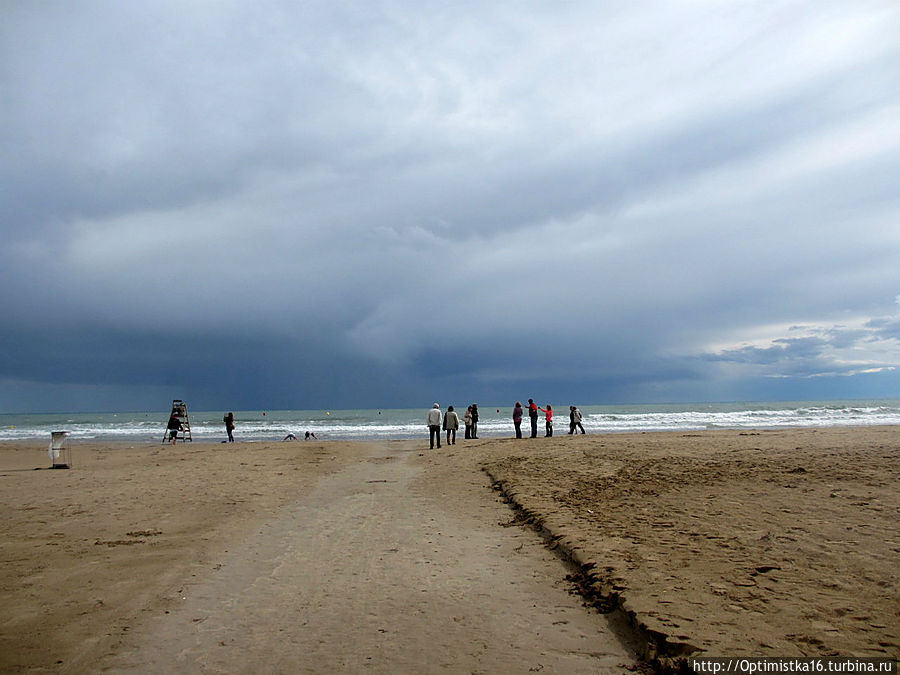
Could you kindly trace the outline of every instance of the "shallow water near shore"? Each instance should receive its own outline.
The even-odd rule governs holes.
[[[722,428],[737,429],[759,429],[895,425],[900,424],[900,399],[881,400],[710,403],[602,406],[579,406],[584,416],[583,424],[587,433],[609,433],[643,431],[691,431]],[[281,440],[290,433],[301,439],[308,430],[320,440],[398,440],[418,437],[424,433],[427,409],[402,409],[235,411],[236,439],[243,441],[264,441]],[[168,416],[168,407],[164,405],[159,411],[102,413],[0,414],[0,441],[49,438],[51,430],[69,430],[73,440],[113,440],[146,443],[161,443]],[[480,437],[503,437],[512,434],[512,406],[479,405],[480,417],[478,432]],[[192,435],[195,441],[224,440],[223,411],[193,411],[189,409]],[[568,433],[568,403],[555,405],[555,434]],[[544,417],[541,413],[538,433],[544,436]],[[461,417],[467,404],[454,405]]]

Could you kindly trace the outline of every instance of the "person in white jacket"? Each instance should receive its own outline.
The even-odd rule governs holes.
[[[437,441],[437,447],[441,448],[441,428],[442,414],[438,403],[435,403],[433,407],[428,413],[427,418],[427,422],[430,432],[430,448],[434,450],[435,444],[435,438]]]
[[[583,417],[581,411],[575,406],[570,406],[570,428],[569,435],[576,434],[576,429],[580,429],[581,434],[585,434],[585,431],[582,422]]]

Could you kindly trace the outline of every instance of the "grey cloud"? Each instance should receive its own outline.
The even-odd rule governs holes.
[[[872,336],[888,340],[894,340],[900,342],[900,317],[881,317],[873,319],[866,323],[866,327],[871,330]]]
[[[770,346],[762,347],[747,345],[722,351],[706,356],[709,361],[757,366],[769,377],[799,377],[803,378],[842,375],[853,375],[863,372],[889,371],[900,367],[900,336],[889,331],[882,330],[881,326],[893,326],[898,322],[897,316],[867,321],[863,328],[850,328],[839,326],[825,328],[793,327],[790,332],[801,331],[807,335],[796,337],[784,337],[773,339]],[[873,350],[873,344],[882,341],[887,342],[887,350]]]
[[[612,9],[591,4],[494,6],[466,2],[438,8],[412,3],[271,3],[263,9],[238,3],[129,5],[12,3],[0,33],[3,139],[11,157],[0,162],[1,195],[0,311],[10,325],[0,333],[8,352],[0,380],[128,387],[175,386],[159,363],[182,352],[201,399],[303,398],[416,400],[435,381],[463,396],[469,387],[504,398],[527,384],[563,391],[568,383],[590,399],[765,395],[766,378],[854,371],[893,365],[900,243],[890,232],[899,212],[900,130],[896,123],[900,12],[888,1],[854,5],[797,1],[775,7],[656,3]],[[64,324],[73,338],[56,344],[44,336]],[[779,333],[790,324],[826,327],[812,333]],[[762,348],[748,337],[762,334],[771,341]]]

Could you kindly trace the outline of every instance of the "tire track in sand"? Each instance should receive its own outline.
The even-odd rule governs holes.
[[[151,621],[132,636],[133,643],[99,665],[117,672],[190,673],[458,672],[473,673],[561,672],[570,673],[621,673],[635,658],[613,631],[608,618],[585,609],[578,597],[568,594],[560,561],[527,529],[498,527],[498,522],[509,519],[509,511],[487,487],[485,476],[475,470],[428,479],[428,466],[414,443],[371,444],[368,459],[321,480],[315,489],[275,515],[239,546],[233,546],[208,577],[185,587],[180,607]]]

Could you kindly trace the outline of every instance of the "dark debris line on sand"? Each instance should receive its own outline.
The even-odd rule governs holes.
[[[503,481],[496,478],[487,467],[482,467],[490,479],[494,490],[498,491],[513,511],[513,519],[501,526],[528,526],[543,538],[548,549],[553,550],[573,571],[565,578],[572,583],[573,591],[583,596],[585,606],[591,607],[600,613],[616,615],[631,632],[630,636],[639,649],[639,656],[643,661],[643,667],[651,673],[691,673],[686,657],[699,650],[689,643],[673,641],[665,634],[647,627],[635,611],[631,610],[621,588],[597,571],[594,563],[583,561],[578,551],[561,536],[548,529],[542,518],[519,503],[513,492],[507,490]]]

